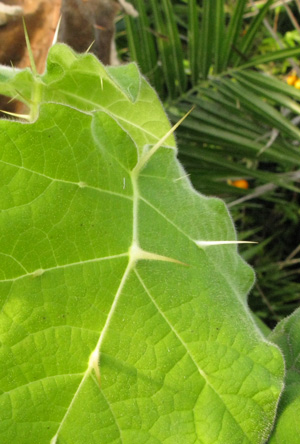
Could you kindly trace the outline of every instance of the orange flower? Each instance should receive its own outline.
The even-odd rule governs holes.
[[[300,79],[298,79],[294,84],[294,86],[296,89],[300,89]]]
[[[232,186],[234,186],[238,188],[247,189],[249,188],[249,184],[247,180],[243,179],[238,179],[238,180],[231,181],[233,180],[228,180],[228,184]]]
[[[293,75],[289,75],[286,79],[286,81],[289,85],[293,86],[294,85],[295,87],[295,83],[297,83],[299,81],[296,75],[295,74],[291,74]]]

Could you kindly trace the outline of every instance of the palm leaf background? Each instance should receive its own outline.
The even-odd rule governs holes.
[[[259,33],[264,36],[270,31],[269,20],[273,18],[274,0],[255,2],[247,0],[232,1],[218,0],[173,0],[131,0],[139,14],[138,18],[124,17],[118,24],[120,30],[124,25],[130,59],[136,61],[145,75],[156,89],[164,102],[171,120],[175,122],[195,104],[195,109],[179,128],[177,134],[180,157],[194,185],[199,191],[209,195],[217,195],[225,199],[230,208],[241,239],[245,238],[258,241],[258,245],[241,250],[244,257],[254,265],[257,273],[257,283],[250,296],[250,305],[256,313],[270,325],[293,310],[300,302],[300,263],[299,254],[300,234],[299,230],[300,131],[297,125],[300,120],[300,91],[270,74],[270,67],[288,60],[294,68],[298,69],[297,58],[300,54],[300,46],[287,47],[279,34],[271,28],[275,51],[260,54],[257,50],[257,37]],[[229,185],[228,180],[246,178],[250,185],[250,189],[240,189]],[[299,2],[290,2],[290,11],[299,8]],[[292,12],[292,26],[295,26],[295,16]],[[126,53],[123,40],[122,54]]]

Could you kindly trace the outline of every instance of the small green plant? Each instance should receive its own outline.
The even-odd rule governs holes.
[[[0,251],[1,271],[0,292],[1,310],[0,441],[4,444],[211,444],[266,443],[275,427],[270,442],[283,444],[300,443],[297,423],[292,420],[299,408],[299,312],[284,322],[267,339],[247,305],[246,297],[253,283],[253,271],[238,255],[234,227],[224,203],[218,199],[208,199],[194,190],[176,157],[176,148],[170,125],[155,92],[140,74],[135,64],[105,69],[93,55],[78,56],[65,45],[56,45],[50,49],[45,75],[39,76],[29,70],[17,71],[3,67],[0,71],[0,93],[20,99],[29,106],[29,122],[0,120],[0,224],[1,230]],[[282,401],[275,424],[277,405],[283,391]],[[286,359],[286,382],[285,377],[283,354]]]

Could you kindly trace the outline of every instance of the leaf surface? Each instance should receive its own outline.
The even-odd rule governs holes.
[[[278,345],[284,354],[286,366],[285,388],[279,404],[278,416],[275,429],[269,442],[271,444],[288,444],[292,442],[296,444],[300,443],[300,427],[299,423],[300,405],[300,315],[300,309],[297,309],[293,314],[279,323],[275,329],[269,336],[270,340]]]
[[[107,70],[92,56],[77,56],[63,45],[56,45],[50,52],[47,71],[39,80],[40,105],[38,119],[31,124],[0,120],[0,227],[1,364],[0,377],[0,443],[33,444],[123,444],[264,443],[270,433],[283,380],[283,360],[278,348],[266,341],[254,322],[247,305],[246,296],[253,282],[253,271],[239,256],[235,245],[201,246],[201,241],[230,241],[236,239],[235,231],[224,203],[217,199],[209,199],[195,192],[177,159],[173,136],[162,146],[152,147],[171,128],[155,93],[132,65]],[[36,89],[36,81],[32,76],[32,90]]]

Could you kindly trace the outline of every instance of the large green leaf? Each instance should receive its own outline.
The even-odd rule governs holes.
[[[59,45],[50,50],[47,72],[37,80],[32,76],[30,97],[37,101],[31,105],[39,114],[32,124],[0,120],[0,216],[1,302],[0,441],[4,444],[79,444],[204,443],[256,444],[265,442],[271,430],[283,381],[283,360],[279,349],[267,342],[255,323],[246,303],[246,295],[253,282],[253,272],[239,256],[235,245],[217,243],[236,240],[235,230],[224,204],[219,199],[208,199],[194,191],[176,157],[173,138],[156,143],[171,128],[156,95],[133,65],[106,70],[93,56],[77,56],[65,46]],[[21,97],[25,96],[17,73],[10,85],[16,85]]]
[[[275,429],[270,440],[270,444],[300,444],[300,425],[299,421],[300,407],[300,363],[299,359],[300,353],[300,309],[297,309],[292,315],[279,323],[269,337],[270,340],[278,345],[284,353],[286,364],[286,369],[285,388],[280,402],[277,421]]]

